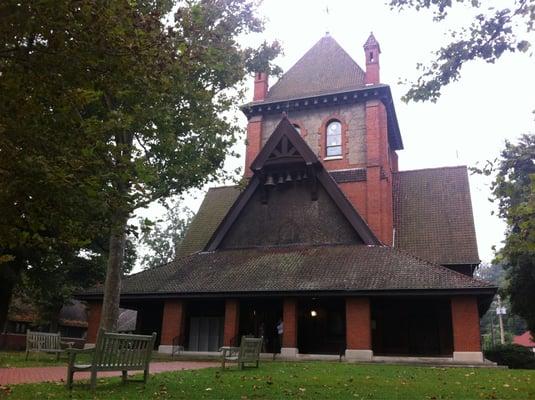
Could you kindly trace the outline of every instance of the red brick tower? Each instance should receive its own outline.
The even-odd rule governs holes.
[[[385,244],[392,245],[393,236],[392,173],[397,170],[397,149],[403,149],[389,87],[380,83],[379,65],[380,46],[372,33],[364,43],[365,71],[328,35],[324,37],[314,46],[269,89],[267,73],[255,74],[253,101],[242,108],[248,118],[245,169],[245,176],[250,177],[252,173],[249,167],[281,118],[283,112],[287,113],[288,117],[337,182],[346,195],[380,240]]]

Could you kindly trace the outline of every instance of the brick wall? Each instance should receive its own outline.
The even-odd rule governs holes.
[[[239,339],[237,337],[239,330],[239,301],[235,299],[227,299],[225,303],[224,331],[224,339],[223,341],[225,346],[239,346]]]
[[[451,298],[451,305],[454,347],[454,352],[477,352],[481,351],[480,338],[480,323],[477,298],[474,296],[456,296]]]
[[[283,332],[282,347],[287,348],[297,348],[297,303],[295,299],[285,298],[283,302]]]
[[[346,348],[352,350],[371,350],[371,329],[370,306],[369,298],[365,297],[348,297],[346,300]]]
[[[185,313],[183,301],[175,299],[165,300],[163,312],[161,334],[161,339],[160,341],[161,345],[173,345],[173,339],[178,336],[183,340],[184,321]]]
[[[88,310],[88,326],[87,331],[86,342],[91,344],[96,343],[96,339],[97,337],[100,324],[102,306],[102,302],[87,302]]]

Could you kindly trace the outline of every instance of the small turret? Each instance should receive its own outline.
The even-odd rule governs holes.
[[[380,46],[372,32],[365,43],[363,47],[365,52],[366,65],[365,84],[376,84],[380,83],[380,73],[379,54],[381,53]]]

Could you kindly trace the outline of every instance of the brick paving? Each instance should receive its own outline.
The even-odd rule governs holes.
[[[43,382],[58,381],[65,381],[67,373],[67,366],[58,366],[56,367],[35,367],[13,368],[0,368],[0,385]],[[219,363],[212,362],[190,361],[176,361],[174,362],[154,362],[150,364],[150,373],[152,374],[161,372],[198,369],[220,366]],[[74,374],[74,379],[77,380],[89,379],[90,374],[87,372],[79,372]],[[97,376],[99,377],[120,376],[121,372],[99,372]],[[133,371],[131,374],[139,373],[139,371]]]

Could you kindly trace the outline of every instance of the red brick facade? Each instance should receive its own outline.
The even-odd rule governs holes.
[[[474,296],[453,296],[451,302],[454,349],[455,352],[477,352],[481,351],[480,338],[480,324],[477,298]]]
[[[371,350],[371,328],[370,305],[369,297],[348,297],[346,300],[346,348],[350,350]]]
[[[102,302],[87,302],[88,310],[88,326],[87,331],[86,342],[91,344],[96,343],[96,341],[100,324],[102,306]]]
[[[224,337],[223,342],[225,346],[234,346],[239,345],[239,341],[237,342],[238,338],[237,338],[239,326],[239,301],[235,299],[227,299],[225,303],[224,331]]]
[[[171,299],[165,301],[164,305],[161,335],[161,345],[172,345],[175,337],[183,339],[184,327],[184,304],[182,300]]]
[[[283,302],[283,330],[282,347],[289,348],[297,348],[297,303],[295,299],[285,298]]]

